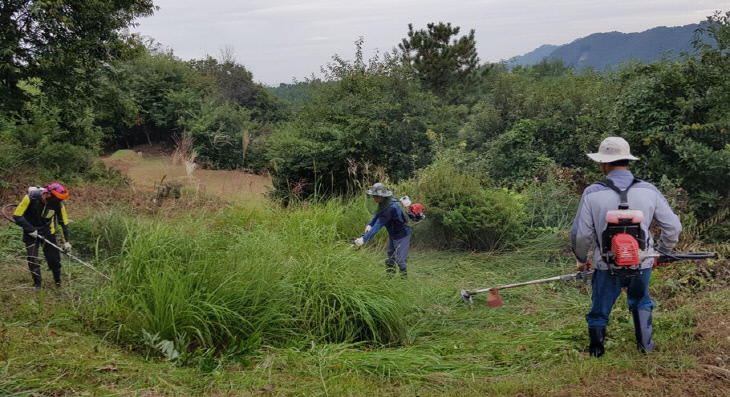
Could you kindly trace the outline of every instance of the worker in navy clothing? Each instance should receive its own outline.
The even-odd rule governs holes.
[[[628,305],[633,317],[636,340],[638,349],[645,352],[654,350],[652,319],[653,302],[649,294],[649,287],[656,251],[669,252],[676,246],[682,228],[679,218],[672,210],[664,196],[650,183],[634,178],[628,167],[629,162],[640,160],[631,154],[628,142],[619,137],[608,137],[600,145],[598,153],[587,154],[593,161],[598,162],[606,178],[587,187],[584,192],[571,231],[571,242],[573,251],[579,263],[579,269],[590,268],[591,261],[595,270],[592,277],[592,308],[586,316],[590,340],[589,351],[592,356],[599,357],[604,354],[604,343],[606,328],[612,308],[622,289],[626,289]],[[621,273],[616,267],[610,240],[607,246],[604,240],[605,232],[616,223],[606,214],[616,212],[617,208],[624,211],[641,212],[643,217],[638,222],[636,244],[641,247],[643,255],[638,257],[636,269],[629,274]],[[649,229],[653,220],[661,228],[661,234],[657,245]]]
[[[401,273],[405,277],[407,274],[407,262],[410,240],[411,229],[407,222],[407,218],[397,201],[393,198],[393,194],[381,183],[376,183],[366,193],[371,196],[378,205],[377,211],[365,229],[365,234],[361,237],[353,241],[356,246],[360,246],[372,239],[382,227],[385,227],[389,234],[389,242],[387,251],[386,270],[389,274],[395,274],[395,265],[397,264]]]
[[[61,286],[61,254],[59,250],[49,244],[45,244],[43,239],[57,245],[56,235],[61,232],[64,252],[70,252],[72,246],[69,242],[68,217],[63,201],[69,197],[68,191],[59,183],[53,183],[45,188],[30,188],[28,193],[16,208],[13,218],[16,224],[23,228],[23,235],[22,240],[26,246],[28,265],[36,291],[41,289],[41,270],[39,252],[41,245],[43,245],[43,254],[52,273],[56,286]]]

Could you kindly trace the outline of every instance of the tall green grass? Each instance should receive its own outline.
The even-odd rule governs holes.
[[[381,259],[374,261],[371,253],[350,249],[348,237],[358,236],[369,217],[363,201],[351,203],[328,202],[289,210],[259,209],[237,209],[152,223],[128,223],[134,230],[127,233],[112,284],[105,294],[104,304],[98,309],[97,318],[104,318],[106,327],[116,330],[119,336],[130,341],[141,341],[143,331],[174,343],[180,351],[201,347],[222,350],[233,343],[259,338],[263,344],[280,345],[314,342],[354,343],[359,342],[376,345],[389,345],[403,342],[408,332],[407,319],[413,304],[404,281],[387,277]]]

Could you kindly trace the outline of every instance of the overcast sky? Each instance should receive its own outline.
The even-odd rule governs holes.
[[[727,11],[730,7],[729,0],[395,0],[154,0],[159,9],[152,17],[141,19],[134,30],[172,48],[177,56],[184,59],[201,58],[207,54],[218,56],[223,47],[234,48],[237,60],[253,73],[254,80],[270,85],[302,79],[316,72],[336,54],[348,59],[354,59],[354,41],[363,36],[366,56],[377,50],[388,52],[407,36],[407,23],[413,23],[415,29],[425,28],[427,23],[443,21],[462,28],[462,33],[475,28],[478,53],[482,61],[495,62],[528,52],[544,44],[564,44],[593,33],[611,31],[636,32],[659,26],[677,26],[700,22],[716,10]]]

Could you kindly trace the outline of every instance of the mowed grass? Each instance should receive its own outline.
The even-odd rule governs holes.
[[[137,188],[144,191],[156,191],[164,176],[164,182],[176,182],[186,186],[185,190],[191,193],[217,196],[228,202],[241,205],[252,204],[258,204],[266,201],[265,196],[272,184],[268,176],[258,175],[240,171],[195,169],[189,176],[184,165],[173,165],[169,157],[161,155],[151,156],[145,155],[139,156],[132,150],[121,150],[114,153],[104,160],[107,166],[116,168],[129,177]]]
[[[381,277],[384,268],[382,246],[353,252],[339,237],[358,232],[362,207],[356,206],[342,214],[333,207],[305,208],[285,214],[240,208],[205,225],[195,214],[180,215],[178,219],[153,219],[148,222],[179,231],[177,238],[167,230],[145,229],[148,238],[129,246],[128,257],[95,264],[116,279],[109,285],[84,268],[65,261],[68,283],[62,290],[49,289],[38,297],[31,289],[16,229],[0,228],[0,317],[0,395],[239,395],[407,395],[430,396],[471,394],[506,396],[578,395],[582,396],[729,395],[727,366],[730,343],[730,292],[725,288],[696,293],[682,292],[659,299],[655,315],[655,336],[660,352],[643,356],[634,348],[633,325],[622,296],[612,315],[606,356],[600,360],[588,358],[584,316],[589,304],[589,288],[579,283],[560,283],[503,291],[504,308],[490,309],[481,295],[471,306],[461,302],[459,288],[485,287],[572,272],[573,266],[559,236],[545,235],[510,253],[492,254],[422,251],[412,253],[407,281]],[[273,299],[283,310],[282,323],[268,322],[260,329],[263,341],[228,357],[224,349],[185,364],[162,357],[156,349],[142,349],[132,336],[118,337],[136,324],[125,320],[126,297],[118,296],[120,307],[109,313],[109,301],[123,286],[138,287],[137,299],[156,298],[127,308],[137,321],[159,317],[140,310],[182,288],[193,303],[197,300],[188,282],[215,282],[228,292],[218,304],[241,301],[252,292],[244,289],[235,297],[235,287],[252,288],[248,283],[263,279],[273,285],[284,280],[320,280],[323,284],[288,284],[289,291],[276,289]],[[372,285],[411,309],[397,312],[406,323],[396,343],[363,342],[349,336],[337,341],[325,339],[316,326],[302,327],[289,323],[311,297],[345,296]],[[244,281],[227,281],[224,273],[207,281],[191,274],[197,267],[168,261],[180,248],[195,266],[207,259],[218,272],[247,258],[306,264],[296,276],[293,269],[250,274]],[[195,246],[210,248],[217,243],[198,241],[208,228],[219,230],[217,251],[196,250]],[[179,268],[178,278],[141,277],[139,271],[168,273]],[[657,288],[673,281],[657,272],[654,283]],[[360,302],[381,302],[370,292]],[[335,267],[312,272],[320,262]],[[273,332],[284,324],[288,337]],[[170,316],[169,301],[159,312]],[[331,263],[335,258],[354,268]],[[210,335],[225,335],[218,326]],[[200,338],[198,345],[217,343]],[[190,217],[189,229],[179,227]],[[124,275],[119,272],[131,269],[138,273]],[[101,319],[118,326],[110,329]],[[151,279],[160,291],[152,291]],[[160,327],[171,326],[162,320]]]

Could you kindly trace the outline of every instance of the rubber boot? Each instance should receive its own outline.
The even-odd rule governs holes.
[[[590,342],[589,348],[589,352],[591,356],[598,358],[602,356],[605,352],[604,347],[606,328],[604,327],[589,327],[588,330]]]
[[[41,278],[40,274],[32,273],[32,276],[34,287],[36,291],[40,291],[41,289]]]
[[[32,278],[33,284],[37,292],[41,289],[41,281],[42,281],[41,277],[40,266],[36,264],[29,263],[29,268]]]
[[[61,285],[61,270],[59,269],[52,269],[52,272],[54,280],[56,287],[60,287]]]
[[[654,342],[652,339],[653,330],[652,323],[652,314],[651,310],[640,309],[632,311],[634,323],[637,348],[643,352],[654,352]]]
[[[395,266],[395,262],[390,258],[385,261],[386,269],[386,274],[390,276],[394,276],[396,272]]]

